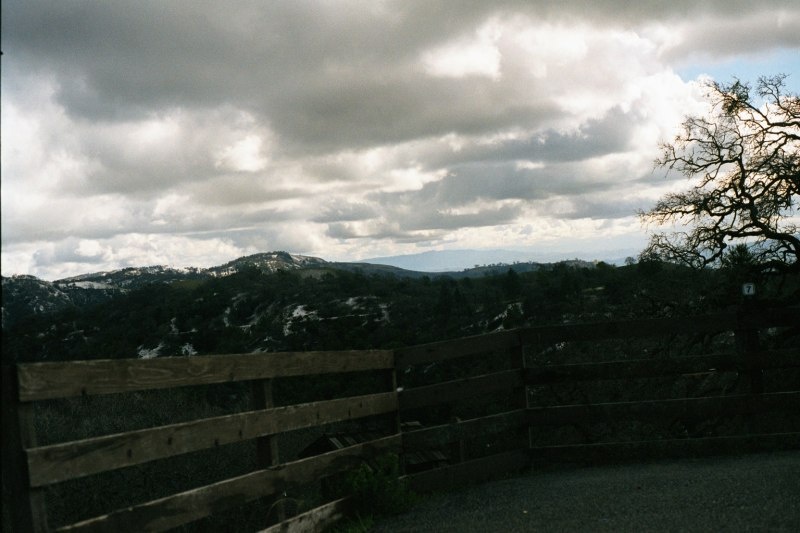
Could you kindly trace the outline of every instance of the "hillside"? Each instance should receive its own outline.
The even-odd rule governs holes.
[[[636,317],[689,315],[730,306],[740,299],[727,271],[697,271],[661,263],[642,263],[621,267],[576,262],[537,266],[524,273],[506,265],[483,269],[477,277],[431,276],[398,276],[395,269],[377,268],[368,273],[361,264],[338,265],[317,259],[274,253],[248,257],[213,269],[127,269],[112,273],[99,273],[50,283],[28,277],[3,278],[3,320],[20,311],[20,301],[34,309],[6,325],[3,337],[3,355],[6,360],[50,360],[105,357],[150,357],[220,353],[248,353],[265,351],[391,348],[528,325]],[[797,290],[797,279],[779,288],[784,295]],[[760,297],[769,297],[770,288],[762,284]]]
[[[29,276],[2,278],[3,357],[7,360],[49,360],[102,357],[139,357],[294,350],[322,350],[388,348],[447,339],[525,325],[694,314],[726,308],[740,303],[741,270],[694,270],[667,263],[648,261],[620,267],[576,261],[547,264],[526,263],[490,265],[453,273],[425,274],[382,265],[329,262],[318,258],[274,252],[246,256],[213,268],[144,267],[90,274],[49,282]],[[799,293],[800,280],[793,278],[758,280],[758,299],[790,300]]]
[[[117,295],[153,284],[172,284],[177,282],[200,281],[229,276],[245,270],[254,269],[266,274],[282,271],[303,271],[304,275],[318,276],[333,270],[340,270],[368,275],[382,275],[418,279],[428,276],[434,277],[449,276],[456,278],[475,277],[504,273],[509,265],[498,264],[461,271],[432,274],[408,270],[388,265],[351,262],[331,262],[318,258],[277,251],[245,256],[221,265],[208,268],[174,268],[163,266],[131,267],[113,271],[90,273],[49,282],[30,276],[2,277],[2,329],[6,330],[16,322],[31,315],[42,315],[74,308],[82,308],[107,301]],[[536,270],[540,266],[535,263],[519,263],[509,266],[518,272]]]

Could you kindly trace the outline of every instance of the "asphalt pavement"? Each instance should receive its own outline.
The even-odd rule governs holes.
[[[409,513],[381,520],[372,531],[377,533],[420,532],[700,532],[800,532],[800,451],[589,467],[578,467],[532,471],[527,475],[466,487],[456,491],[425,496]]]

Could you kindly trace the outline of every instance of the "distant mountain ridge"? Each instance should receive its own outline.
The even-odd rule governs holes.
[[[561,263],[570,260],[591,263],[597,260],[619,266],[625,263],[626,257],[635,257],[639,254],[636,249],[621,248],[607,250],[602,253],[590,251],[550,252],[496,249],[469,249],[430,251],[404,255],[364,258],[363,263],[389,265],[404,269],[432,273],[449,273],[467,271],[489,265],[510,265],[528,263],[538,264]]]
[[[247,268],[256,268],[265,272],[276,272],[280,270],[291,270],[305,268],[321,267],[327,264],[325,260],[313,257],[290,254],[286,252],[276,251],[255,254],[239,258],[218,266],[207,268],[190,267],[184,268],[176,268],[163,266],[129,267],[114,271],[90,273],[54,281],[54,285],[90,288],[106,288],[125,289],[134,288],[152,282],[168,283],[190,279],[202,279],[230,275]]]
[[[285,270],[321,270],[328,269],[361,270],[365,272],[379,272],[402,276],[417,277],[416,273],[403,271],[393,267],[377,265],[373,268],[367,264],[332,263],[319,258],[278,251],[272,251],[245,256],[218,266],[207,268],[190,267],[178,268],[163,266],[129,267],[112,271],[89,273],[57,280],[51,282],[27,275],[18,275],[2,278],[2,325],[3,331],[24,316],[48,314],[73,307],[81,307],[105,301],[122,292],[133,290],[155,283],[167,284],[185,281],[197,281],[226,276],[252,268],[269,273]]]
[[[2,278],[2,328],[5,329],[24,316],[45,314],[59,311],[72,307],[82,307],[107,300],[122,292],[133,290],[152,284],[168,284],[186,281],[198,281],[227,276],[249,269],[256,269],[262,272],[273,273],[283,270],[304,270],[313,275],[329,270],[342,270],[370,275],[388,275],[411,278],[449,276],[456,279],[468,277],[479,277],[504,273],[510,268],[520,273],[542,268],[542,264],[530,262],[508,264],[499,262],[458,271],[436,272],[427,272],[405,269],[397,266],[367,262],[331,262],[320,258],[278,251],[272,251],[245,256],[218,266],[207,268],[190,267],[178,268],[163,266],[129,267],[113,271],[89,273],[49,282],[32,276],[20,275]],[[592,266],[591,262],[569,261],[574,266]]]
[[[49,282],[29,275],[18,275],[2,278],[2,328],[5,329],[24,316],[45,314],[59,311],[72,307],[81,307],[104,301],[121,292],[132,290],[154,283],[168,284],[182,281],[201,280],[230,275],[247,268],[256,268],[267,272],[324,266],[326,261],[316,258],[289,254],[285,252],[267,252],[239,258],[222,265],[209,268],[175,268],[163,266],[129,267],[113,271],[89,273]]]

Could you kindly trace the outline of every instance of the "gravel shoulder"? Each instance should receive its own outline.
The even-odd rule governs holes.
[[[800,532],[800,451],[578,468],[531,472],[527,475],[471,486],[454,492],[435,494],[426,498],[406,514],[380,521],[372,531],[378,533],[417,532],[606,532],[635,531],[639,532],[708,531]]]

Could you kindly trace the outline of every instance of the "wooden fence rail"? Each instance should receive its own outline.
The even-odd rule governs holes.
[[[403,388],[398,406],[402,415],[415,409],[466,400],[483,395],[494,401],[496,393],[524,387],[527,391],[511,406],[467,420],[451,415],[451,421],[402,433],[406,452],[451,446],[455,451],[448,465],[408,476],[414,488],[435,489],[460,484],[471,471],[478,478],[490,471],[496,474],[529,466],[532,462],[585,457],[589,459],[680,455],[729,449],[746,451],[760,449],[800,448],[800,356],[800,346],[765,350],[757,343],[745,344],[739,338],[746,335],[758,339],[758,330],[777,327],[796,328],[800,325],[800,309],[766,309],[754,314],[734,312],[695,317],[634,320],[524,328],[400,349],[395,354],[399,378],[411,369],[471,361],[490,355],[496,359],[506,352],[512,368]],[[779,429],[771,433],[650,439],[646,437],[626,442],[587,442],[571,444],[535,445],[529,440],[535,432],[547,432],[549,427],[637,419],[673,419],[688,423],[728,416],[749,416],[779,411],[785,412],[796,421],[789,431]],[[625,383],[658,378],[692,379],[727,373],[738,374],[747,384],[747,393],[693,398],[636,399],[625,401],[585,400],[578,404],[539,407],[530,405],[530,392],[538,387],[619,379]],[[638,357],[634,347],[634,359],[614,360],[595,349],[597,343],[614,339],[628,340],[675,337],[730,338],[723,352],[706,354]],[[563,343],[589,343],[593,348],[590,363],[537,362],[535,354]],[[507,449],[472,448],[473,458],[463,452],[471,440],[501,433],[506,442],[518,442],[514,430],[528,431],[527,439],[522,438],[526,456]],[[790,389],[763,393],[760,373],[769,370],[795,372]]]
[[[398,453],[404,460],[409,485],[418,490],[438,489],[529,467],[532,462],[697,453],[710,448],[739,450],[800,448],[800,348],[759,345],[759,330],[800,326],[800,309],[786,308],[750,314],[730,313],[688,318],[654,319],[525,328],[393,350],[243,354],[139,360],[101,360],[20,364],[3,368],[3,454],[4,498],[10,493],[12,526],[18,531],[51,531],[44,495],[51,485],[245,441],[256,443],[255,470],[58,527],[64,531],[158,531],[176,527],[260,498],[270,497],[339,473],[384,452]],[[203,385],[247,383],[254,398],[251,410],[41,445],[35,430],[34,407],[37,402]],[[553,427],[579,428],[596,423],[614,424],[634,420],[676,420],[689,425],[728,416],[740,417],[787,412],[771,432],[652,438],[652,434],[621,442],[596,440],[546,443],[533,442],[542,435],[554,435]],[[390,432],[322,453],[281,463],[277,446],[284,433],[381,416],[390,417]],[[273,396],[274,383],[284,378],[378,371],[388,376],[381,391],[276,407]],[[632,398],[590,397],[571,388],[617,381],[702,379],[727,373],[734,376],[737,390],[722,390],[720,394],[654,398]],[[345,496],[289,518],[279,505],[281,523],[268,530],[311,530],[341,518],[350,502]],[[676,336],[721,339],[713,353],[669,354],[638,344],[642,338],[667,338],[671,347]],[[632,350],[624,359],[603,355],[602,343],[611,339],[634,343]],[[565,353],[582,343],[591,345],[589,360],[565,360]],[[785,384],[776,390],[765,390],[764,372],[779,370]],[[568,396],[565,401],[541,405],[543,390]]]
[[[314,352],[164,358],[151,360],[101,360],[22,364],[3,369],[4,410],[11,416],[3,418],[4,458],[9,454],[9,469],[17,472],[12,481],[18,501],[13,506],[14,523],[20,531],[50,531],[44,500],[44,488],[52,484],[228,444],[257,439],[269,448],[272,442],[262,440],[288,431],[397,412],[396,391],[270,408],[270,381],[277,378],[378,370],[394,371],[392,351]],[[33,402],[82,396],[128,393],[147,390],[247,381],[261,392],[262,409],[42,446],[37,445],[33,416]],[[310,482],[348,468],[379,451],[400,451],[398,434],[307,459],[273,466],[272,456],[260,461],[262,468],[247,474],[91,518],[59,529],[67,531],[159,531],[190,522],[221,510],[282,491],[287,487]]]

